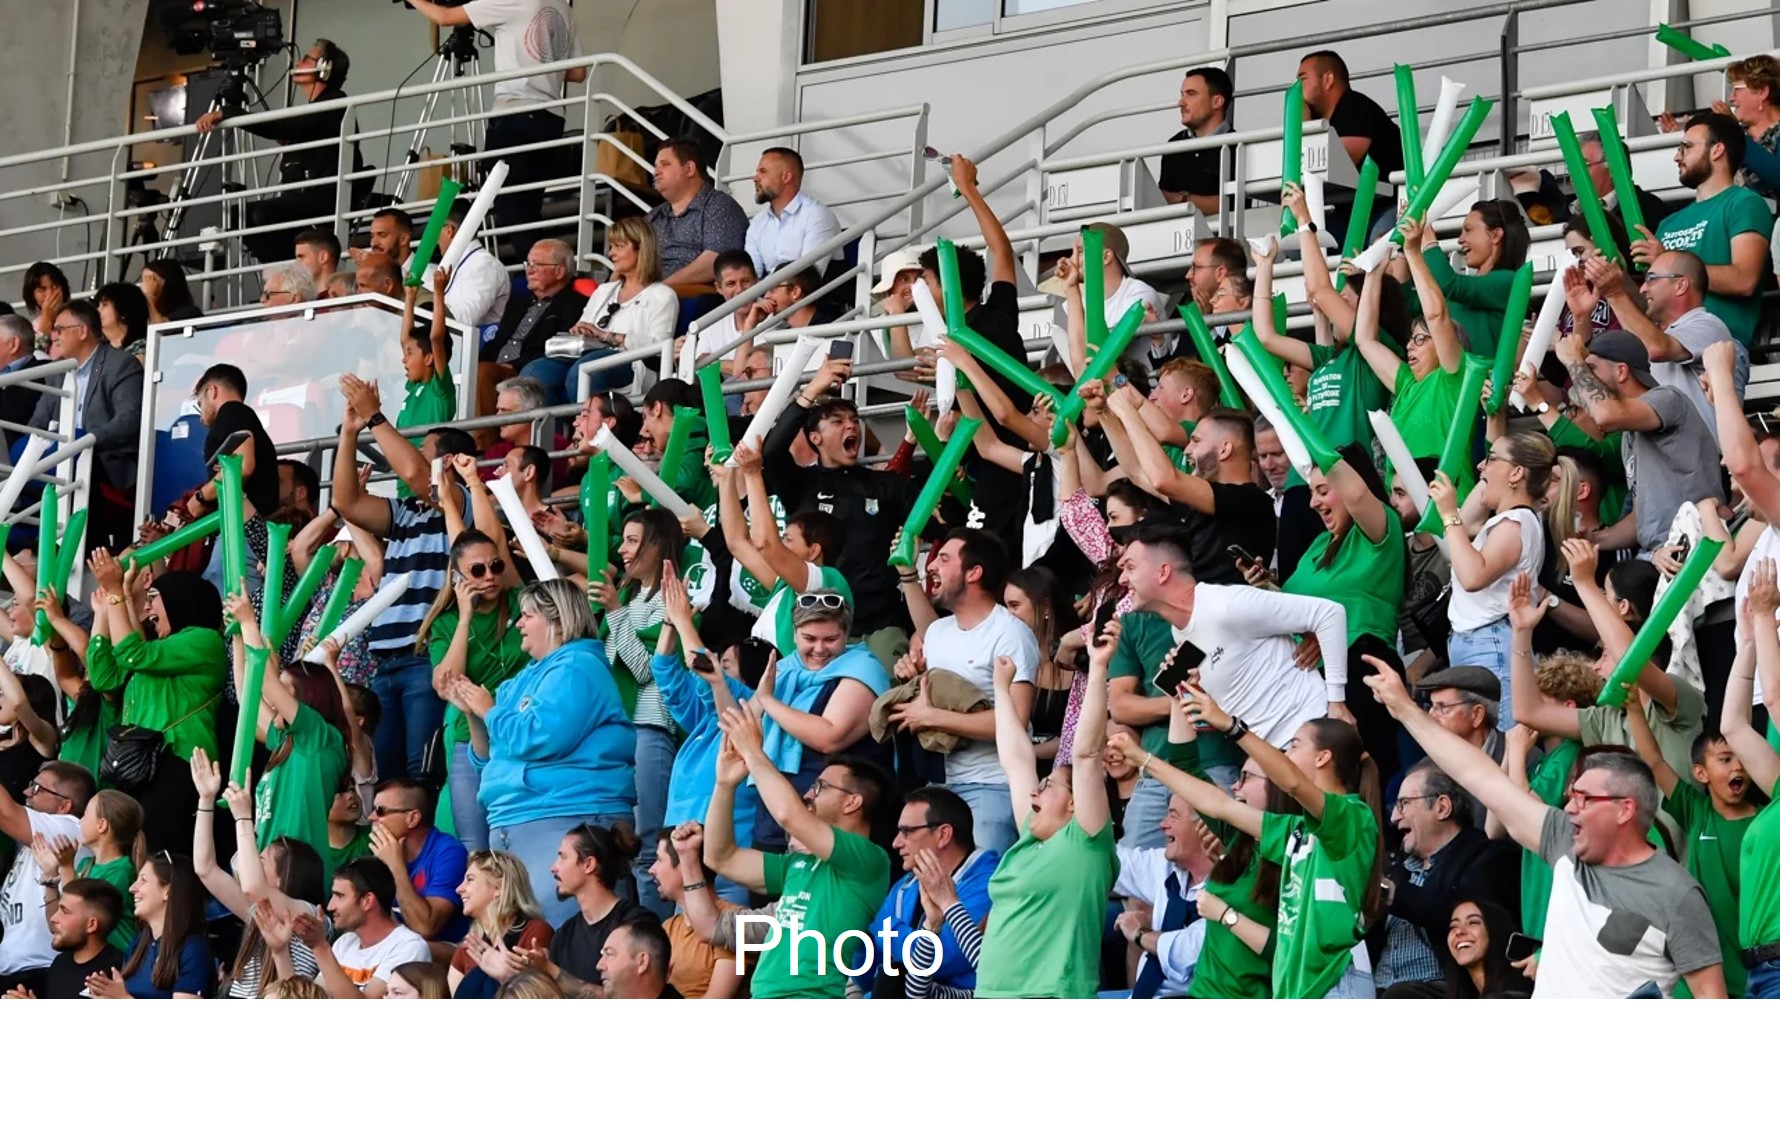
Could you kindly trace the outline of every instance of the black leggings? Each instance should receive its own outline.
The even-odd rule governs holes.
[[[1388,784],[1399,768],[1399,724],[1376,700],[1364,679],[1373,672],[1370,666],[1362,661],[1362,656],[1369,656],[1384,662],[1401,676],[1404,668],[1394,648],[1373,635],[1362,635],[1351,642],[1348,653],[1347,705],[1354,717],[1362,742],[1378,768],[1382,788]]]

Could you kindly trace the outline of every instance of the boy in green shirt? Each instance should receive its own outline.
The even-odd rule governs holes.
[[[844,998],[847,978],[840,968],[842,953],[856,954],[857,946],[837,947],[842,933],[867,930],[891,884],[888,854],[871,839],[871,827],[891,790],[888,777],[871,762],[836,755],[802,797],[764,752],[760,719],[746,707],[730,708],[720,716],[725,736],[718,755],[716,781],[706,818],[705,863],[717,873],[756,892],[779,897],[772,927],[760,922],[737,930],[737,952],[761,951],[750,985],[754,998]],[[790,838],[791,852],[771,855],[736,845],[733,820],[736,788],[751,777],[763,804]],[[820,949],[804,935],[810,931],[819,937]]]
[[[444,270],[435,273],[434,303],[430,327],[417,324],[415,318],[419,287],[409,286],[406,291],[401,347],[405,381],[405,398],[395,423],[399,429],[452,422],[457,416],[457,397],[450,370],[451,340],[442,299],[447,277]],[[418,449],[420,438],[411,441]]]

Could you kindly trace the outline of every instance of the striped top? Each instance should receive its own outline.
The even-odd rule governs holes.
[[[606,614],[610,633],[605,646],[609,663],[628,672],[637,685],[636,703],[632,718],[635,725],[651,727],[672,733],[676,725],[653,679],[652,662],[654,646],[666,617],[664,598],[659,590],[651,593],[640,589],[628,603]]]
[[[409,572],[410,584],[399,600],[373,621],[368,632],[369,646],[373,654],[412,648],[423,620],[445,586],[449,562],[449,544],[443,514],[422,501],[411,498],[386,498],[391,520],[385,543],[384,580]]]

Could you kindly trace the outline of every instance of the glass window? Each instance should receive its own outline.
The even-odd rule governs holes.
[[[975,26],[991,25],[995,19],[998,0],[935,0],[935,32],[947,32]]]
[[[1004,0],[1003,6],[1004,10],[1003,14],[1010,17],[1033,14],[1068,7],[1097,2],[1097,0]]]

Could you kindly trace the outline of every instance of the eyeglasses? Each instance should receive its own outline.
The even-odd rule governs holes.
[[[34,781],[25,789],[25,796],[29,798],[39,793],[44,793],[61,800],[70,800],[67,795],[38,781]]]
[[[1427,801],[1431,802],[1442,795],[1399,795],[1394,804],[1395,808],[1400,809],[1404,808],[1405,804],[1422,801]]]
[[[934,829],[938,827],[934,824],[928,822],[923,824],[908,826],[898,825],[895,831],[898,836],[906,838],[920,831]]]
[[[1239,772],[1231,784],[1232,791],[1240,788],[1249,781],[1265,781],[1265,775],[1244,770]]]
[[[1493,462],[1506,464],[1512,467],[1516,463],[1510,458],[1502,456],[1491,451],[1486,454],[1483,463],[1486,464]]]
[[[1453,711],[1469,709],[1476,704],[1465,702],[1429,702],[1426,708],[1430,713],[1441,714]]]
[[[1565,793],[1565,806],[1578,803],[1585,809],[1591,804],[1601,802],[1630,801],[1629,797],[1621,795],[1594,795],[1572,788]]]
[[[1667,280],[1683,278],[1685,275],[1678,273],[1664,273],[1652,272],[1645,275],[1645,281],[1658,280]]]
[[[826,790],[835,790],[848,795],[857,794],[853,790],[839,783],[832,783],[819,776],[809,788],[809,795],[812,799],[817,798]]]
[[[481,562],[472,564],[464,569],[464,574],[470,578],[480,578],[488,573],[497,576],[503,575],[507,566],[504,559],[496,558],[485,563]]]
[[[1412,335],[1409,340],[1409,345],[1415,347],[1419,347],[1431,341],[1431,334],[1425,332]]]
[[[296,297],[295,292],[288,290],[277,290],[263,289],[259,299],[263,303],[269,302],[273,297]]]
[[[57,334],[63,334],[83,327],[82,323],[78,322],[72,322],[66,323],[58,322],[52,326],[52,333]]]
[[[847,603],[844,597],[837,593],[829,592],[806,592],[797,596],[794,602],[795,607],[799,609],[820,608],[834,610],[845,608]]]

